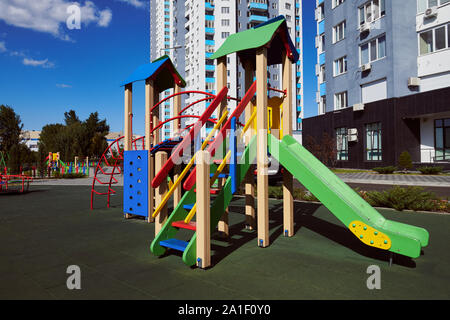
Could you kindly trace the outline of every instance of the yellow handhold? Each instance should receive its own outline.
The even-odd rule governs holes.
[[[391,247],[391,241],[389,237],[385,234],[379,231],[360,221],[353,221],[348,226],[350,230],[354,235],[358,237],[360,241],[369,246],[370,246],[385,250],[389,250]]]

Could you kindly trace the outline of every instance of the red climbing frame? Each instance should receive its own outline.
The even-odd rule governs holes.
[[[93,209],[94,197],[96,195],[107,195],[107,207],[110,208],[110,199],[111,195],[116,193],[112,186],[118,184],[118,180],[113,176],[122,174],[122,166],[124,158],[123,154],[123,150],[120,146],[120,142],[124,139],[124,135],[111,143],[102,155],[96,167],[92,184],[90,206],[91,210]],[[192,115],[182,115],[182,113],[198,103],[214,100],[217,96],[208,92],[198,91],[184,91],[169,96],[160,101],[151,108],[150,112],[155,109],[164,102],[177,96],[185,94],[202,94],[208,96],[206,98],[195,101],[180,111],[180,113],[174,117],[158,124],[158,126],[153,127],[152,117],[150,120],[151,126],[151,134],[165,124],[179,119],[188,118],[195,118],[200,120],[198,121],[204,120],[204,117]],[[137,139],[133,140],[132,144],[133,150],[138,150],[138,141],[142,139],[142,150],[145,150],[145,146],[144,142],[145,136]],[[97,183],[100,186],[107,187],[107,191],[100,192],[95,189]],[[182,129],[178,132],[181,134],[191,128],[196,124],[194,123]],[[218,120],[209,118],[205,121],[215,123]],[[240,102],[239,98],[227,97],[228,100],[234,100]],[[168,148],[161,147],[157,150],[170,151]],[[112,151],[114,150],[118,151],[115,153]],[[157,147],[155,146],[152,150]]]
[[[114,176],[122,173],[123,155],[123,150],[121,147],[119,142],[124,139],[124,135],[111,143],[102,155],[96,167],[92,184],[90,205],[91,211],[93,208],[94,195],[107,195],[107,207],[110,208],[110,199],[111,195],[117,192],[111,187],[119,182]],[[137,142],[142,140],[142,148],[145,149],[144,141],[145,137],[141,137],[132,141],[133,150],[138,150]],[[101,186],[107,186],[107,192],[100,192],[95,190],[96,182]],[[107,172],[108,168],[112,168],[110,172]]]

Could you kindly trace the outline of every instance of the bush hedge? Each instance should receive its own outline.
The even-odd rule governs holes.
[[[398,168],[393,166],[390,166],[386,167],[378,167],[371,169],[374,171],[378,172],[380,174],[393,174],[397,169]]]
[[[443,170],[443,168],[442,167],[438,167],[424,166],[425,167],[420,167],[416,169],[422,173],[422,174],[431,175],[436,175],[440,174]]]

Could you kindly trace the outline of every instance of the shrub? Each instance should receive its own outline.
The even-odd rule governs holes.
[[[386,167],[378,167],[371,169],[374,171],[378,172],[380,174],[393,174],[397,169],[398,168],[393,166],[390,166]]]
[[[399,162],[398,164],[401,169],[408,170],[413,168],[411,156],[408,151],[404,151],[400,154],[399,158]]]
[[[400,211],[406,210],[423,211],[438,211],[442,200],[436,197],[433,193],[424,191],[424,189],[419,187],[410,187],[404,188],[397,186],[382,192],[374,191],[366,192],[366,199],[372,206],[393,208]]]
[[[443,169],[442,167],[431,167],[426,166],[422,167],[419,167],[418,169],[422,174],[433,175],[437,175],[441,173]]]

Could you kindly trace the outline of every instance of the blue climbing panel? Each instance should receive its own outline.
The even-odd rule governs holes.
[[[137,151],[124,151],[124,200],[123,205],[124,213],[141,216],[148,217],[148,150],[141,150]]]

